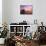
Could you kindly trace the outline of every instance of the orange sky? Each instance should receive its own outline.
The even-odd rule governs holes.
[[[24,7],[25,11],[32,11],[32,7],[25,7],[25,9]]]

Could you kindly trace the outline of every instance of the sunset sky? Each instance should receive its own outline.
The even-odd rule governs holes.
[[[31,11],[32,9],[32,5],[21,5],[21,10],[24,9],[26,11]]]
[[[31,12],[32,14],[32,5],[21,5],[20,8],[20,10],[23,10],[24,9],[26,13],[30,14]]]

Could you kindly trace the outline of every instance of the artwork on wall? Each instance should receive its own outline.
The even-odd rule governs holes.
[[[20,5],[20,14],[32,14],[32,8],[33,10],[32,6],[33,5]]]

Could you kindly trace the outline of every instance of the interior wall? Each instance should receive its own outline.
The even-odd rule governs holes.
[[[3,15],[3,21],[6,21],[8,24],[17,22],[18,23],[24,21],[22,20],[26,20],[29,24],[34,23],[34,21],[36,18],[39,25],[41,21],[43,21],[45,26],[46,24],[46,0],[31,0],[33,1],[29,0],[4,0],[3,3],[4,3],[3,6],[4,7],[3,10],[4,10]],[[22,15],[18,14],[20,13],[20,5],[22,5],[23,4],[32,4],[33,8],[33,14],[31,15]]]
[[[8,24],[7,13],[7,9],[6,6],[7,8],[7,4],[6,0],[2,0],[2,23],[7,22]]]
[[[11,0],[11,2],[12,6],[10,7],[12,10],[11,15],[9,17],[9,22],[11,23],[15,22],[13,23],[17,22],[18,23],[23,21],[24,20],[28,22],[29,24],[32,23],[33,23],[34,19],[36,19],[34,15],[33,14],[31,15],[21,15],[20,12],[20,5],[25,5],[25,4],[27,5],[31,5],[32,4],[33,6],[32,1],[28,0],[30,1],[26,0],[20,0],[14,1],[16,0]]]
[[[0,27],[2,27],[2,0],[0,0]]]

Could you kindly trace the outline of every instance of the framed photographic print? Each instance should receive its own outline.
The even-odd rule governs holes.
[[[20,5],[20,14],[32,14],[32,8],[33,10],[32,6],[33,5]]]

